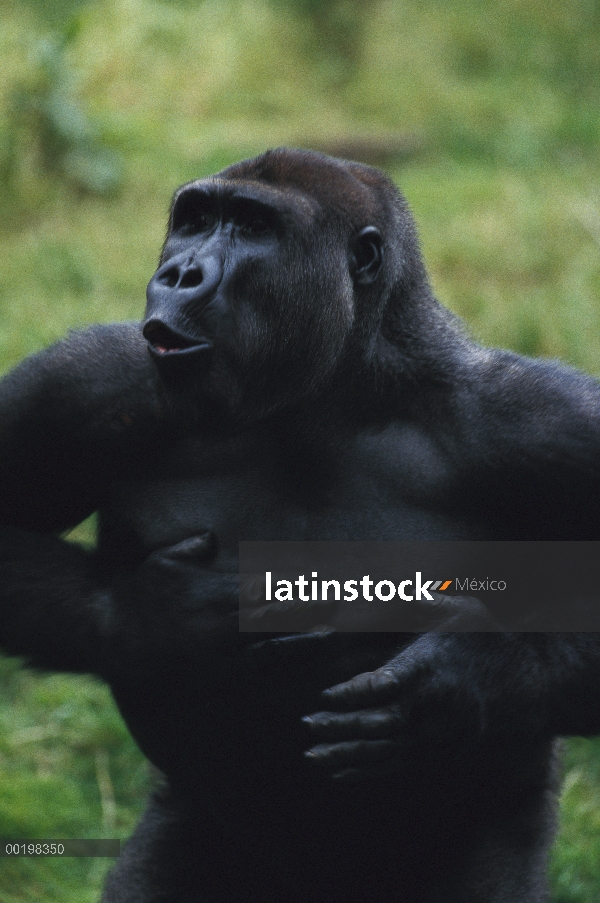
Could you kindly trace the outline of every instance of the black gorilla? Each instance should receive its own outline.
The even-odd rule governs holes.
[[[175,195],[160,266],[149,286],[146,324],[92,327],[23,362],[0,385],[0,638],[4,648],[43,667],[96,672],[108,681],[137,743],[167,777],[107,883],[105,903],[324,903],[383,903],[400,899],[430,903],[531,903],[545,900],[545,858],[552,839],[557,781],[552,739],[558,734],[590,734],[600,730],[600,642],[595,634],[332,634],[263,637],[237,631],[237,546],[239,539],[598,539],[600,503],[600,390],[597,383],[573,370],[474,345],[431,294],[410,215],[394,185],[377,170],[307,152],[279,149],[182,188]],[[93,556],[53,535],[100,511],[100,546]]]

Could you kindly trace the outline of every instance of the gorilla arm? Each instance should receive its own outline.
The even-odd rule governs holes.
[[[455,463],[458,489],[477,513],[495,526],[495,533],[506,540],[599,540],[600,533],[600,386],[596,380],[558,363],[524,358],[507,351],[481,349],[481,356],[467,385],[458,389],[460,414],[456,421],[460,430],[446,436],[448,451]]]
[[[147,438],[152,437],[153,445],[160,441],[159,422],[166,414],[159,398],[159,387],[138,323],[124,323],[95,327],[71,334],[64,340],[26,359],[0,382],[0,523],[41,532],[58,532],[71,528],[96,510],[109,477],[126,470],[147,447]]]
[[[597,634],[520,633],[430,633],[421,635],[380,669],[359,675],[324,692],[323,699],[326,709],[305,719],[315,744],[306,754],[309,761],[332,772],[337,780],[376,777],[400,769],[423,748],[458,744],[461,748],[510,742],[520,744],[549,739],[558,735],[593,735],[600,732],[600,640]]]
[[[101,638],[110,636],[112,619],[110,595],[103,589],[92,554],[51,534],[74,526],[98,508],[109,474],[128,465],[157,420],[158,402],[153,370],[137,323],[88,328],[25,360],[0,382],[0,636],[3,648],[10,653],[32,656],[34,663],[50,668],[101,671],[104,648]]]
[[[304,719],[315,745],[306,754],[310,763],[330,771],[337,780],[356,780],[395,772],[427,745],[438,744],[449,749],[462,743],[524,742],[561,735],[589,736],[600,733],[600,633],[525,632],[521,633],[461,632],[423,633],[379,669],[361,674],[322,693],[324,710]],[[594,380],[558,364],[528,360],[510,353],[482,350],[477,378],[464,381],[458,393],[458,410],[454,430],[445,422],[444,442],[455,463],[458,487],[450,502],[458,506],[461,497],[485,519],[488,511],[495,511],[492,521],[503,539],[597,540],[599,532],[600,492],[600,388]],[[578,603],[600,605],[594,592],[594,599],[564,600],[564,607]],[[579,578],[574,575],[574,596]],[[451,620],[442,630],[454,627]]]

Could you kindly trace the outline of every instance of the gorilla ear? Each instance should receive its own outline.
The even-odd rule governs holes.
[[[349,262],[350,272],[355,284],[367,285],[375,281],[380,271],[383,256],[382,239],[378,229],[372,226],[368,226],[352,237],[349,250]]]

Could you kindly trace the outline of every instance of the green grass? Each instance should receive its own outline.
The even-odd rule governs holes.
[[[554,892],[553,903],[590,903],[598,898],[599,884],[600,840],[600,744],[598,740],[588,741],[578,738],[569,741],[565,757],[565,775],[561,803],[561,832],[554,853],[551,871]]]
[[[90,678],[56,675],[39,676],[19,667],[19,661],[0,658],[0,836],[10,838],[128,838],[150,784],[149,769],[135,746],[113,704],[107,688]],[[100,859],[3,859],[0,868],[0,899],[5,903],[19,903],[26,900],[91,902],[97,900],[104,875],[111,861]]]
[[[558,357],[600,375],[600,6],[593,0],[498,0],[494,3],[393,0],[286,0],[98,0],[92,3],[0,0],[0,253],[0,371],[79,324],[141,316],[146,284],[156,264],[172,190],[180,183],[277,144],[317,146],[356,135],[409,135],[420,149],[409,160],[390,161],[390,172],[405,191],[417,219],[431,278],[439,297],[465,318],[480,340],[531,354]],[[34,675],[6,659],[0,669],[0,835],[126,836],[142,806],[149,777],[105,689],[88,678]],[[568,747],[561,833],[552,864],[555,903],[588,903],[600,898],[600,741],[572,740]],[[98,898],[103,861],[80,860],[19,862],[2,859],[0,866],[0,899],[5,903],[39,900],[84,903]],[[90,538],[89,524],[78,537]]]

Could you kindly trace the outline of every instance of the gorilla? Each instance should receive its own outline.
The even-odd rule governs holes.
[[[408,205],[380,171],[307,151],[277,149],[181,187],[174,197],[159,267],[149,284],[146,321],[86,328],[21,363],[0,384],[0,641],[5,650],[43,668],[95,673],[107,681],[136,742],[165,777],[106,884],[103,903],[393,903],[539,903],[547,898],[545,867],[554,829],[558,779],[555,737],[600,732],[600,641],[594,633],[425,632],[419,633],[243,633],[238,630],[238,542],[242,540],[596,540],[600,538],[600,388],[594,380],[566,367],[478,346],[431,294]],[[99,545],[93,552],[65,542],[59,534],[99,511]]]

